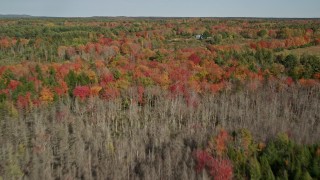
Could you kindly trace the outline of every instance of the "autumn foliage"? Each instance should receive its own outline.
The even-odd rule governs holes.
[[[88,86],[77,86],[73,91],[74,96],[80,98],[81,100],[85,100],[84,99],[89,97],[90,95],[91,90],[90,89]]]
[[[205,169],[208,169],[209,173],[214,179],[223,180],[231,180],[233,177],[233,173],[232,164],[230,160],[218,158],[213,158],[208,152],[199,150],[195,152],[195,157],[197,162],[197,166],[196,168],[197,172],[200,172]]]
[[[206,175],[216,180],[241,179],[320,179],[320,149],[317,144],[310,146],[302,143],[310,139],[314,141],[319,133],[318,116],[319,109],[320,67],[319,47],[320,39],[320,21],[316,19],[283,19],[219,18],[163,18],[93,17],[89,18],[44,18],[0,19],[0,179],[20,179],[38,177],[33,179],[206,179]],[[290,140],[290,130],[296,128],[310,136],[301,138],[298,145]],[[253,136],[249,130],[238,128],[244,126],[251,128],[262,127]],[[288,128],[287,132],[274,138],[275,130]],[[271,138],[266,141],[259,137]],[[36,176],[43,173],[47,176]]]

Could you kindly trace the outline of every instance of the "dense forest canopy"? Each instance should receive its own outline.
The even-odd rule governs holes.
[[[1,17],[0,24],[0,180],[17,178],[36,179],[58,178],[97,179],[202,179],[209,177],[216,179],[320,179],[320,115],[320,19],[207,18],[95,17],[87,18]]]
[[[316,19],[287,19],[191,18],[97,18],[40,18],[0,19],[0,58],[2,65],[0,73],[1,77],[2,101],[9,99],[17,100],[18,96],[24,96],[27,90],[36,99],[41,97],[40,93],[43,88],[53,93],[56,99],[63,94],[54,91],[64,85],[73,97],[75,88],[84,87],[101,87],[101,92],[109,88],[119,93],[133,86],[157,86],[174,91],[182,91],[186,94],[191,91],[199,93],[216,92],[229,86],[228,84],[258,84],[267,78],[286,84],[292,80],[304,84],[317,84],[320,76],[320,60],[316,49],[308,52],[308,48],[318,48],[320,40],[320,22]],[[305,49],[304,53],[296,55],[295,50]],[[22,88],[27,81],[30,89]],[[8,97],[8,90],[15,92]],[[16,86],[9,86],[15,82]],[[197,40],[196,35],[202,38]]]

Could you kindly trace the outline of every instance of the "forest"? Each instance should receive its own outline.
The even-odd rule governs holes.
[[[240,179],[320,179],[320,19],[204,18],[155,18],[107,17],[73,18],[0,17],[0,180],[9,179],[212,179],[217,180]]]

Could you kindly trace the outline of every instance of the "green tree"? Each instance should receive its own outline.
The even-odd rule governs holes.
[[[262,38],[266,36],[267,35],[267,31],[264,29],[259,31],[258,31],[257,35]]]
[[[275,177],[272,170],[266,157],[264,156],[263,155],[260,159],[261,169],[262,174],[261,179],[270,180],[275,180]]]
[[[260,165],[257,159],[254,157],[255,158],[251,158],[249,161],[249,167],[250,179],[261,179],[261,170]]]
[[[279,62],[285,66],[285,68],[293,69],[295,66],[299,65],[299,60],[297,56],[292,54],[290,54],[287,56],[286,57],[282,62]]]
[[[206,30],[203,34],[203,38],[206,39],[209,37],[211,37],[211,36],[210,32]]]

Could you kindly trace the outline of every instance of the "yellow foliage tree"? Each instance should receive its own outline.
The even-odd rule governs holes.
[[[92,92],[90,92],[92,96],[98,96],[100,91],[102,90],[102,87],[100,86],[94,86],[90,88],[90,91]]]
[[[43,88],[42,89],[40,93],[40,100],[44,102],[52,102],[54,99],[54,95],[49,88],[45,87]]]

